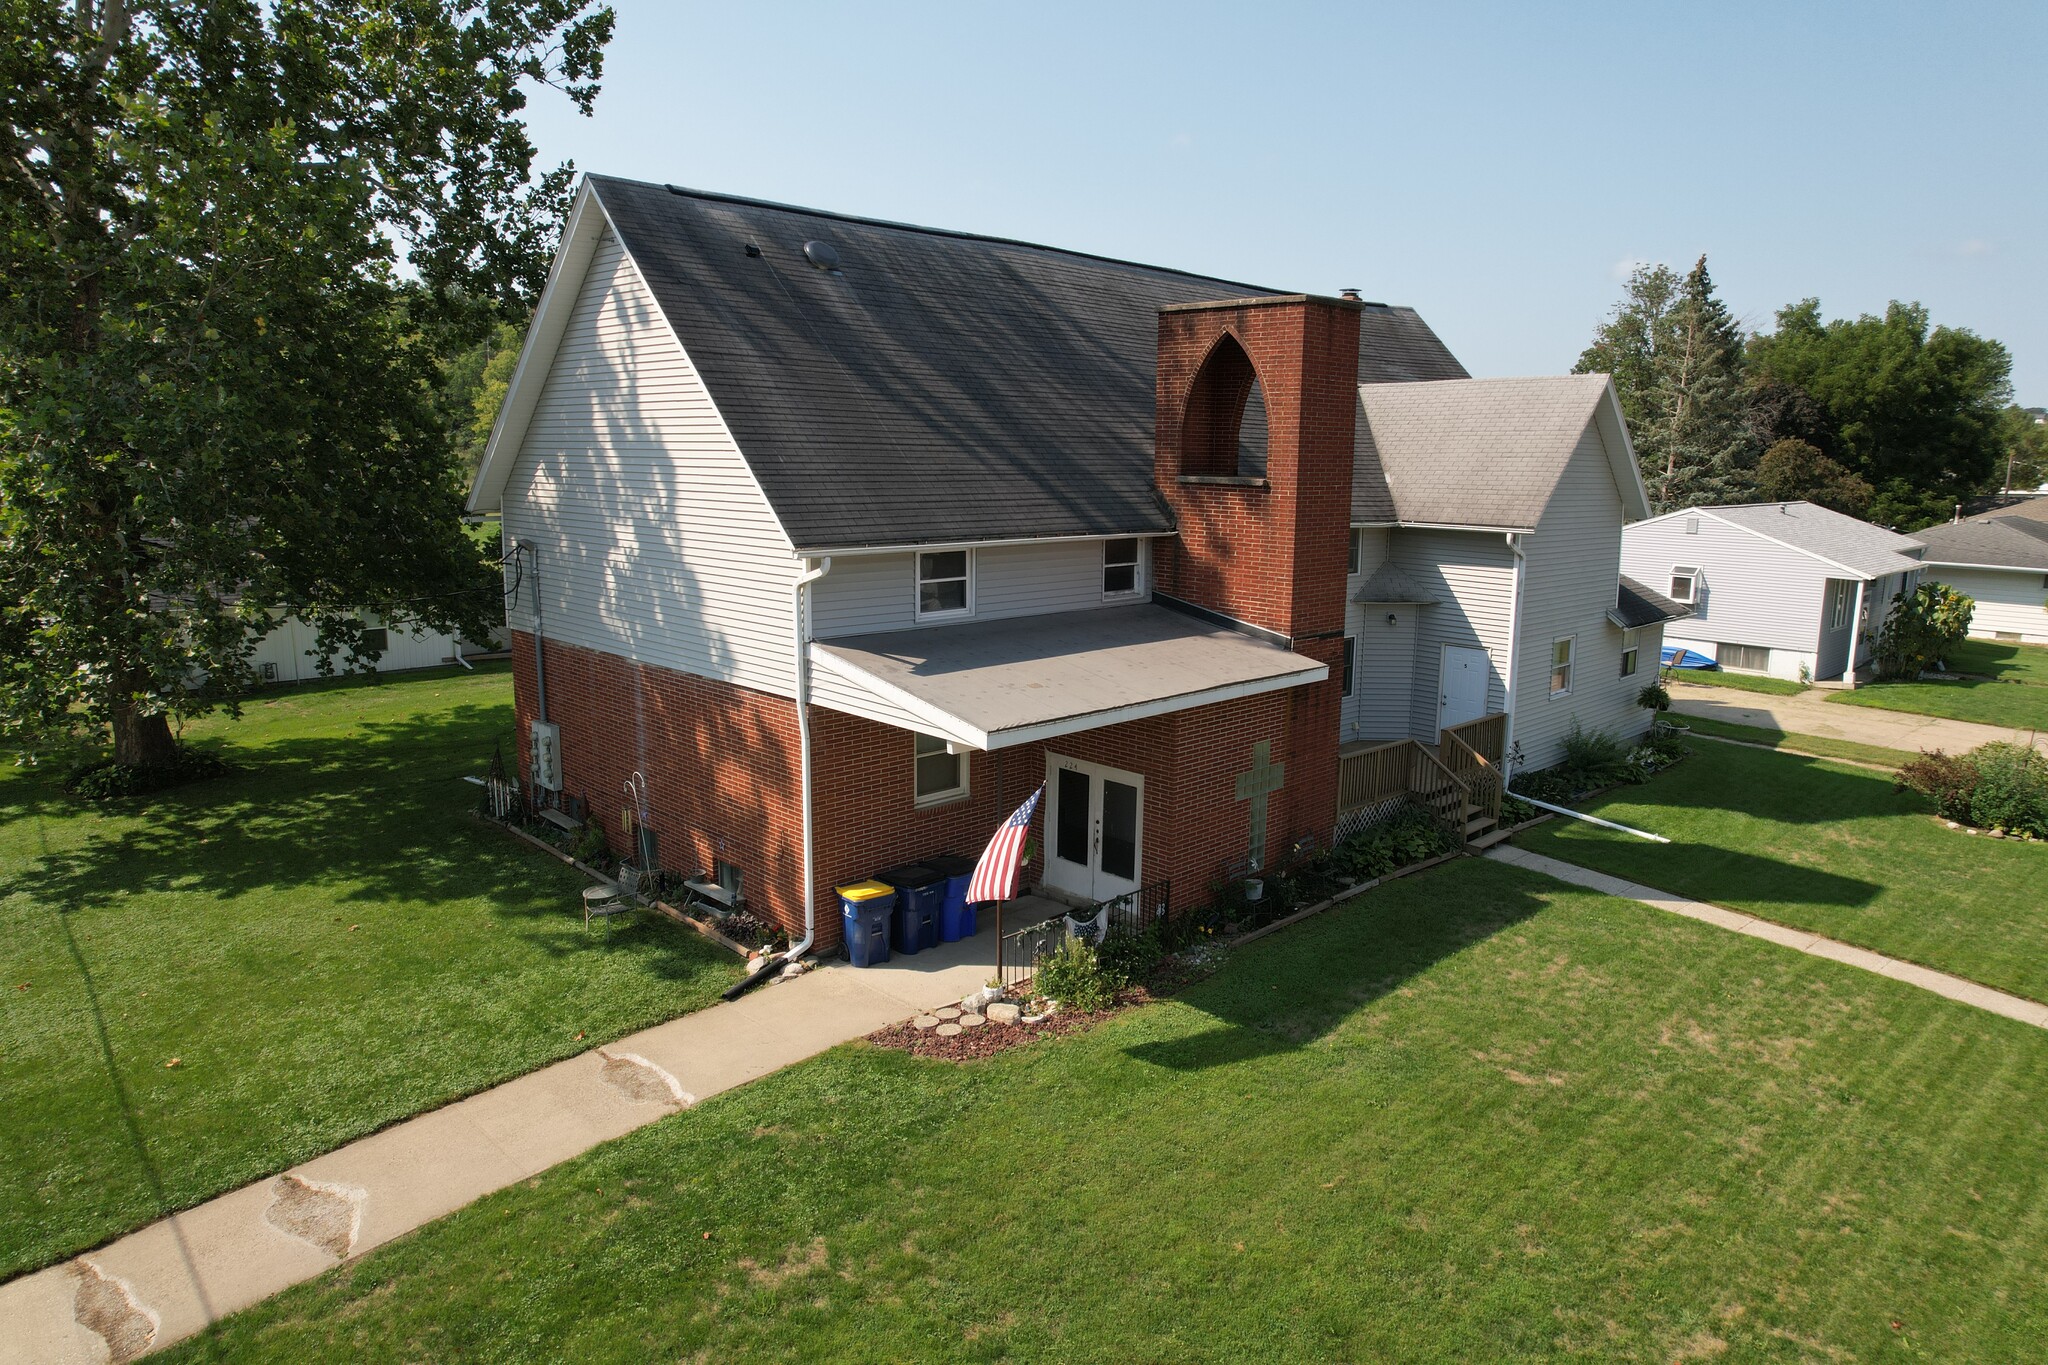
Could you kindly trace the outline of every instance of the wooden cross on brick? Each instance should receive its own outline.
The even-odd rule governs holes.
[[[1270,794],[1281,789],[1284,784],[1285,764],[1271,762],[1271,740],[1260,740],[1253,744],[1253,761],[1250,770],[1237,776],[1235,788],[1236,800],[1250,802],[1250,837],[1249,868],[1255,872],[1261,869],[1267,839],[1268,801]]]

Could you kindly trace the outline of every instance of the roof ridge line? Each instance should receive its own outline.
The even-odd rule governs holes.
[[[1230,280],[1196,271],[998,235],[923,225],[685,186],[588,172],[584,178],[665,191],[677,196],[799,214],[831,220],[934,236],[1024,248],[1195,280],[1227,284],[1263,296],[1289,293],[1242,281]],[[1369,302],[1365,306],[1412,312],[1413,306]]]

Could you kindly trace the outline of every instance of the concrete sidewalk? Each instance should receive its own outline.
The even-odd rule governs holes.
[[[1951,753],[1964,752],[1991,741],[2031,742],[2048,752],[2048,735],[1917,714],[1826,701],[1827,692],[1816,690],[1794,696],[1776,696],[1708,685],[1690,685],[1675,679],[1668,683],[1675,713],[1790,733],[1828,737],[1913,752],[1939,748]]]
[[[1501,844],[1484,856],[1565,881],[1806,953],[1860,968],[2017,1021],[2048,1029],[2048,1005],[2018,997],[1968,980],[1737,911],[1681,897],[1575,864]]]
[[[0,1365],[65,1365],[127,1360],[191,1335],[222,1316],[260,1301],[486,1195],[707,1098],[880,1028],[955,1002],[984,985],[995,970],[993,926],[975,937],[866,970],[834,965],[662,1024],[380,1131],[285,1172],[150,1225],[109,1245],[0,1286]]]

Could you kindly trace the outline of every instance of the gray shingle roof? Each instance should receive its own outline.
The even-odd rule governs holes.
[[[1914,533],[1914,538],[1926,546],[1924,562],[1932,564],[1981,565],[2048,571],[2048,523],[2023,515],[1991,515],[1927,528]]]
[[[1172,522],[1155,491],[1152,473],[1157,310],[1164,305],[1268,293],[1253,286],[994,238],[938,231],[596,176],[589,181],[621,240],[703,378],[785,529],[799,549],[955,540],[1165,531]],[[1360,382],[1463,377],[1465,370],[1412,310],[1369,304],[1361,314]],[[837,251],[837,271],[814,268],[803,253],[813,239]]]
[[[1616,608],[1611,618],[1625,629],[1639,628],[1692,616],[1692,610],[1660,594],[1626,575],[1619,577]]]
[[[1434,592],[1408,572],[1391,561],[1387,561],[1372,573],[1352,597],[1353,602],[1363,604],[1398,604],[1437,605],[1441,600]]]
[[[1564,376],[1360,386],[1352,513],[1354,523],[1383,524],[1392,522],[1533,528],[1608,385],[1605,375]]]
[[[1730,523],[1798,548],[1870,578],[1916,569],[1921,561],[1907,552],[1918,549],[1921,542],[1807,501],[1725,505],[1700,509]]]

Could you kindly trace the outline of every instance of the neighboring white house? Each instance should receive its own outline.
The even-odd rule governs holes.
[[[1926,575],[1976,600],[1970,632],[1973,637],[2032,643],[2048,643],[2048,499],[2040,499],[1914,533],[1925,546]]]
[[[1691,619],[1667,635],[1666,644],[1696,651],[1732,671],[1764,674],[1790,680],[1849,681],[1872,660],[1875,640],[1897,596],[1918,586],[1921,542],[1811,503],[1786,502],[1682,509],[1629,526],[1623,536],[1622,571],[1692,609]]]
[[[490,651],[501,646],[466,643],[453,634],[425,630],[419,627],[389,626],[373,613],[365,613],[367,643],[383,652],[376,665],[378,672],[394,672],[435,667],[458,662],[461,657]],[[258,642],[251,664],[264,683],[305,681],[322,676],[314,652],[317,648],[317,629],[295,616],[283,616],[275,627]],[[346,667],[345,655],[334,660],[337,672]]]

